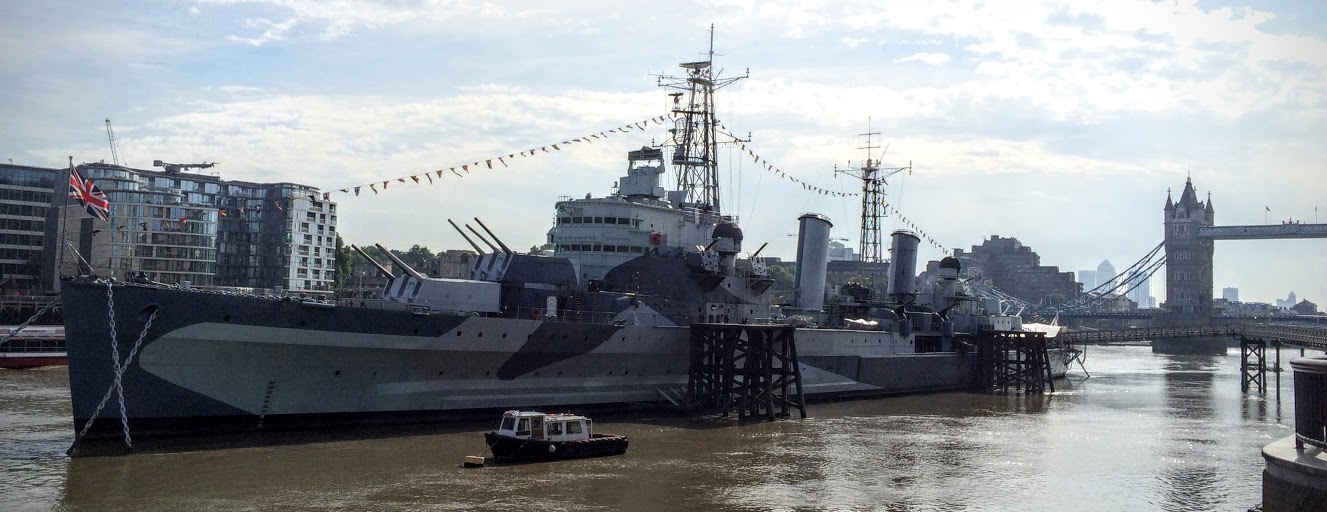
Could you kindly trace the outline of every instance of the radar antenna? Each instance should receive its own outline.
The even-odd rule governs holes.
[[[677,91],[670,93],[674,127],[670,129],[671,140],[662,144],[673,148],[671,161],[677,172],[677,190],[685,192],[684,203],[710,207],[716,212],[720,210],[719,185],[717,174],[717,131],[718,121],[715,116],[714,92],[749,76],[749,71],[741,76],[722,78],[713,68],[714,53],[713,48],[714,26],[710,26],[710,46],[706,60],[679,64],[685,70],[685,76],[678,77],[665,75],[658,76],[659,86]]]
[[[881,237],[880,230],[884,193],[882,187],[885,179],[905,170],[910,174],[912,169],[911,162],[906,166],[895,168],[881,168],[879,159],[873,158],[871,151],[880,147],[872,144],[872,136],[880,136],[880,132],[871,132],[871,121],[868,117],[868,131],[858,136],[866,138],[866,144],[858,148],[867,150],[867,158],[862,166],[839,169],[836,164],[834,171],[836,175],[841,173],[858,178],[862,181],[862,196],[861,229],[859,241],[859,253],[862,262],[882,263]],[[888,149],[887,145],[881,155]]]

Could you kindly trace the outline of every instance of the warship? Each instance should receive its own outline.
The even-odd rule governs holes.
[[[797,323],[796,341],[805,396],[811,399],[956,390],[971,385],[975,358],[968,349],[980,329],[1014,329],[1016,320],[967,290],[957,261],[949,257],[918,287],[916,273],[918,237],[906,231],[894,232],[888,297],[876,298],[841,293],[825,301],[825,266],[830,220],[816,213],[800,216],[797,311],[775,305],[774,279],[758,252],[742,257],[744,237],[736,218],[719,209],[714,91],[731,80],[717,77],[711,61],[685,63],[673,97],[671,141],[629,152],[626,171],[608,196],[557,199],[555,224],[547,233],[552,255],[514,252],[478,218],[468,234],[451,223],[478,253],[467,280],[428,277],[384,250],[392,265],[378,268],[389,280],[378,301],[351,303],[285,296],[247,294],[96,276],[71,277],[62,282],[71,398],[77,443],[148,437],[445,420],[466,412],[623,406],[670,401],[683,395],[688,382],[690,325]],[[675,191],[661,186],[668,163],[678,176]]]

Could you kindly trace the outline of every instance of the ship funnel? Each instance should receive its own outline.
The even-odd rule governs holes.
[[[920,238],[906,230],[897,230],[892,233],[891,250],[891,258],[889,270],[888,294],[897,302],[903,302],[905,298],[915,295],[916,265],[917,255]]]
[[[824,302],[830,231],[832,224],[827,216],[814,213],[805,213],[799,217],[799,227],[797,253],[795,272],[795,286],[798,296],[798,308],[808,311],[818,311],[822,309]]]

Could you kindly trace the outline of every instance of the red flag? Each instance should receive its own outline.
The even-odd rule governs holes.
[[[69,197],[77,199],[86,210],[89,215],[102,220],[107,220],[109,216],[109,204],[105,194],[90,180],[83,180],[71,162],[69,181],[70,188]]]

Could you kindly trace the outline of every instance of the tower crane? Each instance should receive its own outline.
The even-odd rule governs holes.
[[[110,118],[105,118],[105,126],[108,137],[113,163],[116,165],[121,165],[121,163],[116,144],[111,122]]]
[[[162,160],[153,160],[153,167],[161,167],[167,172],[175,173],[190,169],[200,169],[209,168],[219,164],[219,162],[187,164],[180,164],[163,162]]]

